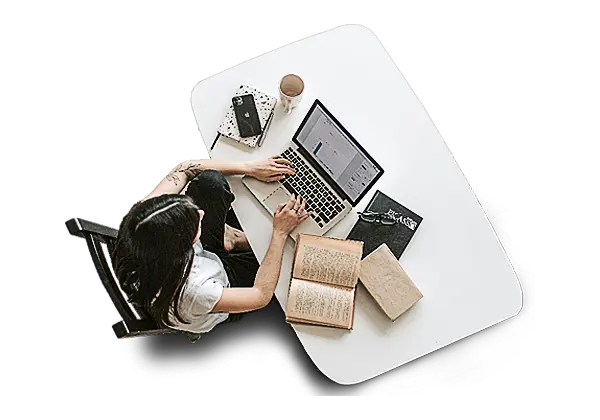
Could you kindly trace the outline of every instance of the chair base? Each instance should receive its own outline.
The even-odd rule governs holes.
[[[115,334],[119,339],[124,338],[128,338],[141,336],[158,335],[166,334],[175,332],[171,329],[165,328],[159,328],[153,321],[145,320],[131,320],[129,321],[121,321],[113,325],[112,327]]]
[[[156,328],[156,324],[152,322],[136,320],[138,321],[129,322],[121,321],[113,325],[113,330],[118,339],[145,336],[160,335],[174,333],[183,333],[191,343],[195,343],[201,338],[202,334],[198,333],[194,333],[172,330],[174,329],[162,328]]]

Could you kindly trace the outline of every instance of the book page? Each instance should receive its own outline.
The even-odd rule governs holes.
[[[357,283],[362,255],[362,242],[342,240],[301,234],[297,237],[296,252],[292,277],[348,287],[354,287]]]
[[[296,279],[292,279],[286,310],[286,319],[295,319],[303,321],[313,321],[351,329],[353,319],[354,301],[354,289],[349,289],[335,286]]]

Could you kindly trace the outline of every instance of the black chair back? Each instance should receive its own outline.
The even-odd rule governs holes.
[[[117,236],[117,231],[110,227],[100,225],[74,216],[65,223],[69,234],[85,240],[96,271],[113,305],[121,317],[120,321],[116,322],[112,327],[116,337],[122,340],[143,336],[172,333],[176,330],[161,327],[140,307],[128,297],[117,280],[113,270],[111,255]]]

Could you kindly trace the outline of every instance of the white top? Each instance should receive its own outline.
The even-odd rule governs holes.
[[[222,137],[211,154],[211,158],[244,161],[263,158],[277,154],[291,139],[314,100],[318,98],[384,169],[385,173],[355,208],[360,212],[378,189],[423,217],[423,221],[399,261],[425,297],[394,322],[390,321],[360,284],[357,291],[354,327],[352,331],[298,324],[293,327],[308,355],[322,372],[336,382],[347,384],[363,381],[436,350],[517,314],[522,306],[522,293],[517,277],[469,184],[425,109],[375,35],[364,26],[346,25],[294,43],[243,63],[202,81],[193,89],[191,101],[198,127],[206,143],[210,144],[238,85],[248,84],[272,93],[278,93],[278,82],[284,74],[295,73],[305,80],[304,96],[297,108],[287,116],[279,104],[262,148],[251,149]],[[236,177],[230,177],[229,182],[236,197],[233,207],[256,256],[261,261],[269,245],[272,219]],[[286,306],[294,248],[292,240],[287,239],[280,277],[275,293],[282,306]],[[345,238],[359,217],[354,210],[328,232],[328,236]],[[489,141],[483,132],[481,141]]]
[[[229,287],[230,283],[221,261],[216,254],[204,250],[199,241],[193,246],[195,254],[191,270],[180,299],[178,308],[180,317],[190,324],[180,323],[170,311],[169,320],[173,328],[194,333],[205,333],[228,318],[228,313],[209,313],[220,299],[224,287]]]

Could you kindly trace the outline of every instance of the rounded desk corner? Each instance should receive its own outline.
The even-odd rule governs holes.
[[[305,352],[308,356],[311,361],[318,370],[327,378],[333,382],[339,385],[345,386],[349,386],[358,384],[381,374],[374,375],[363,378],[355,379],[345,379],[337,378],[336,375],[324,368],[319,363],[307,348],[302,340],[299,340]]]
[[[518,301],[516,306],[512,313],[509,317],[510,318],[518,316],[521,312],[523,308],[524,304],[524,294],[523,289],[521,283],[517,277],[517,281],[519,288]]]
[[[205,78],[197,82],[194,86],[190,92],[190,101],[192,108],[193,113],[194,111],[193,100],[196,93],[197,88],[206,80],[209,78]]]
[[[523,308],[524,304],[524,295],[522,287],[517,277],[517,283],[518,289],[514,292],[515,296],[510,304],[511,305],[506,305],[502,314],[497,317],[499,318],[497,321],[486,327],[482,329],[485,329],[497,325],[510,319],[514,318],[520,314]],[[476,331],[471,334],[475,334],[480,331]]]
[[[359,33],[361,32],[368,36],[372,37],[376,39],[378,44],[382,44],[383,41],[382,41],[372,29],[367,26],[356,23],[353,23],[342,26],[342,28],[346,28],[346,30],[350,30],[355,31]]]
[[[318,365],[316,361],[309,355],[313,363],[321,373],[327,378],[333,382],[339,385],[344,386],[351,386],[362,382],[369,378],[355,380],[342,379],[338,378],[333,374],[327,371]]]
[[[371,30],[368,26],[364,25],[362,25],[359,23],[348,23],[348,24],[341,26],[339,29],[345,28],[346,30],[361,31],[365,31],[374,36],[377,37],[377,34]]]

